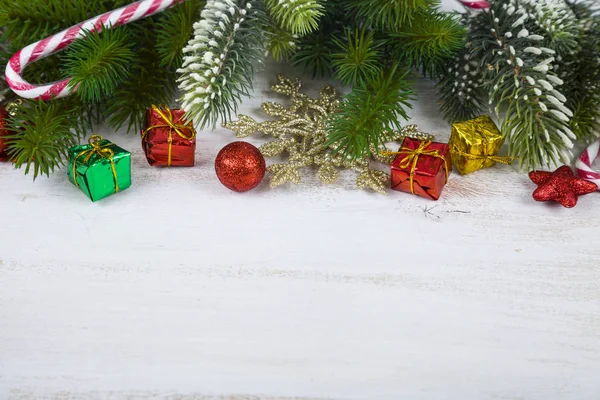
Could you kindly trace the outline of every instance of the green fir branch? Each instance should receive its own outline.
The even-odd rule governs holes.
[[[332,75],[334,70],[331,50],[335,45],[332,41],[334,36],[320,30],[314,34],[301,38],[296,51],[292,58],[292,63],[297,66],[303,68],[306,73],[310,75],[313,79],[317,77],[324,77]]]
[[[389,35],[390,40],[393,44],[395,58],[405,60],[413,66],[422,70],[426,75],[434,78],[438,76],[440,72],[446,68],[448,64],[464,46],[464,38],[467,31],[459,22],[457,17],[452,14],[439,12],[432,10],[415,13],[411,21],[395,28]]]
[[[280,62],[290,60],[293,56],[297,49],[298,43],[298,37],[290,32],[282,28],[278,25],[270,21],[269,25],[267,28],[269,40],[267,51],[275,61]]]
[[[436,8],[439,4],[439,0],[353,0],[344,3],[346,8],[353,17],[358,20],[364,20],[366,24],[380,29],[393,30],[397,27],[405,24],[409,24],[416,13],[425,11],[431,8]]]
[[[10,51],[15,52],[29,44],[81,22],[95,15],[94,1],[84,0],[54,0],[44,1],[22,0],[1,0],[0,5],[0,26],[4,28],[4,36],[10,46]]]
[[[50,102],[27,100],[19,107],[17,115],[9,118],[9,130],[14,133],[6,137],[8,144],[8,153],[16,168],[25,167],[25,174],[32,172],[34,180],[41,175],[48,175],[63,164],[67,154],[67,149],[77,144],[79,138],[83,137],[90,128],[86,123],[85,108],[77,98],[54,100]]]
[[[314,31],[318,28],[320,18],[323,14],[324,7],[322,3],[326,0],[264,0],[265,5],[271,17],[283,28],[296,35],[305,35]]]
[[[354,86],[364,84],[368,81],[376,77],[380,72],[383,66],[380,49],[381,43],[375,42],[374,35],[374,30],[369,32],[364,28],[353,30],[347,29],[345,40],[341,40],[337,38],[332,38],[340,52],[332,54],[333,60],[333,66],[336,72],[336,76],[342,83]]]
[[[113,97],[107,100],[104,112],[110,125],[116,130],[127,124],[127,132],[139,131],[143,125],[146,110],[154,104],[167,104],[171,102],[176,93],[175,72],[161,66],[161,61],[156,50],[152,47],[154,37],[150,35],[141,40],[141,47],[136,54],[136,61],[131,68],[130,78],[121,84]]]
[[[304,69],[305,73],[310,75],[314,78],[331,76],[334,72],[332,52],[336,47],[334,42],[334,38],[344,37],[346,27],[351,25],[344,10],[344,0],[326,0],[324,14],[321,18],[318,30],[300,38],[296,51],[292,58],[292,63],[296,66]]]
[[[130,73],[130,65],[133,61],[134,55],[129,37],[123,27],[111,28],[106,26],[101,32],[93,31],[86,32],[84,38],[76,40],[69,46],[65,59],[64,77],[72,77],[69,86],[73,88],[77,87],[77,95],[85,102],[98,102],[113,95],[119,85],[129,79]]]
[[[564,94],[567,99],[566,106],[573,110],[574,115],[571,119],[570,124],[571,128],[579,140],[588,141],[600,136],[600,19],[597,13],[598,6],[590,2],[585,1],[569,4],[578,19],[580,31],[577,42],[577,49],[562,58],[558,74],[565,82]]]
[[[156,49],[161,61],[160,65],[163,66],[176,69],[181,67],[183,60],[183,49],[192,36],[193,32],[193,24],[199,18],[200,14],[206,3],[206,0],[187,0],[181,4],[163,13],[158,20],[157,28],[157,36]]]
[[[408,119],[406,109],[411,107],[410,101],[413,97],[410,81],[408,79],[408,73],[400,73],[395,65],[386,72],[382,71],[378,76],[366,84],[355,88],[345,97],[339,111],[333,114],[328,123],[328,145],[332,145],[348,158],[354,160],[371,155],[371,149],[378,149],[389,139],[391,131],[402,129],[400,119]]]

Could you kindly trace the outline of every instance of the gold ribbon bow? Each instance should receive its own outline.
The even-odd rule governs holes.
[[[518,157],[504,156],[488,155],[486,154],[478,155],[467,153],[461,149],[454,143],[452,146],[452,151],[460,155],[460,156],[474,160],[477,159],[490,160],[504,164],[511,165]]]
[[[166,105],[162,105],[159,107],[155,105],[150,106],[163,120],[164,124],[153,125],[144,130],[142,134],[142,139],[146,136],[150,130],[158,128],[169,128],[168,147],[168,166],[171,166],[172,162],[172,152],[173,132],[185,140],[192,140],[195,136],[195,132],[192,126],[181,124],[182,123],[176,124],[173,119],[174,119],[171,111]],[[192,133],[190,136],[184,135],[183,130],[190,129]]]
[[[93,134],[88,141],[91,148],[84,150],[77,155],[73,163],[73,177],[76,187],[80,188],[77,179],[76,171],[77,167],[77,162],[80,157],[85,157],[82,162],[85,164],[95,155],[101,158],[105,158],[109,160],[112,170],[115,187],[115,193],[119,192],[119,188],[117,180],[117,174],[115,164],[113,159],[114,155],[114,151],[108,147],[114,145],[109,142],[105,145],[101,145],[103,138],[99,135]]]
[[[412,149],[404,146],[397,152],[384,152],[383,155],[398,155],[405,154],[408,156],[399,164],[399,168],[406,169],[412,164],[410,172],[410,185],[411,193],[415,195],[414,184],[414,175],[416,171],[416,167],[420,156],[429,156],[439,158],[446,162],[445,156],[441,155],[438,150],[430,149],[432,150],[426,150],[432,143],[432,141],[422,141],[417,149]],[[445,169],[447,183],[449,176],[449,172],[446,164]]]

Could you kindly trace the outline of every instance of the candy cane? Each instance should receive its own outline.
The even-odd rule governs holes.
[[[490,5],[487,1],[483,0],[459,0],[459,2],[463,4],[465,6],[472,9],[486,9],[490,8]]]
[[[161,12],[186,0],[141,0],[131,4],[90,19],[47,38],[27,46],[16,53],[10,60],[6,68],[6,82],[15,93],[23,98],[49,100],[53,98],[65,97],[75,92],[76,88],[69,86],[71,78],[45,85],[34,85],[23,79],[22,74],[25,68],[30,64],[38,60],[45,58],[62,50],[75,40],[85,36],[86,32],[91,30],[100,31],[103,26],[113,27],[126,24]]]
[[[576,169],[580,177],[587,180],[597,184],[600,188],[600,173],[592,169],[592,165],[594,161],[600,154],[600,139],[591,144],[582,154],[576,163]]]

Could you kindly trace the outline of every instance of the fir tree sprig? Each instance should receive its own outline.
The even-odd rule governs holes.
[[[292,58],[292,63],[297,66],[302,67],[312,78],[329,76],[333,74],[334,69],[331,49],[335,47],[333,40],[335,36],[324,30],[320,30],[314,34],[306,36],[300,39],[297,49]]]
[[[268,21],[270,22],[267,28],[269,39],[269,43],[267,48],[267,52],[276,62],[286,61],[291,59],[297,49],[298,43],[298,35],[293,34],[287,30],[282,28],[277,24],[272,21]]]
[[[231,114],[236,111],[242,95],[247,95],[252,87],[252,78],[265,53],[266,39],[265,35],[266,17],[257,0],[225,0],[221,1],[209,0],[202,12],[202,19],[194,25],[195,33],[194,37],[183,50],[185,55],[182,68],[177,71],[182,75],[178,80],[180,89],[185,92],[181,100],[182,107],[193,120],[202,127],[215,126],[219,117],[225,122],[231,119]]]
[[[159,28],[156,36],[157,41],[155,46],[161,61],[160,65],[164,67],[175,68],[180,68],[183,61],[183,49],[189,40],[193,32],[193,24],[200,15],[201,11],[206,4],[206,0],[187,0],[178,6],[166,11],[158,20],[157,24]]]
[[[558,89],[564,82],[553,73],[556,51],[539,45],[546,39],[539,34],[531,34],[524,24],[527,19],[527,9],[518,7],[518,0],[510,0],[508,8],[498,4],[483,16],[488,18],[488,25],[493,27],[490,32],[495,42],[485,39],[474,46],[492,45],[488,70],[489,76],[490,102],[494,104],[498,115],[505,109],[505,114],[501,129],[508,139],[510,156],[518,157],[522,168],[532,169],[542,165],[557,164],[561,161],[568,163],[572,155],[570,151],[576,138],[568,124],[573,112],[565,106],[566,98]],[[512,4],[516,9],[511,13]]]
[[[355,0],[345,3],[348,11],[356,18],[360,20],[364,19],[367,24],[377,28],[392,30],[410,21],[415,13],[439,6],[439,0]]]
[[[65,59],[64,77],[72,77],[69,84],[71,88],[77,88],[77,95],[85,102],[97,103],[105,98],[113,95],[117,87],[129,78],[130,72],[130,66],[133,62],[134,56],[129,36],[123,27],[117,27],[113,29],[106,27],[100,32],[96,31],[89,31],[85,33],[85,37],[74,41],[68,48]]]
[[[144,24],[135,26],[130,32],[132,39],[136,44],[136,61],[131,67],[130,78],[121,84],[112,97],[106,100],[102,113],[107,119],[110,126],[118,129],[126,124],[129,132],[140,130],[143,124],[146,110],[154,104],[167,104],[171,102],[176,92],[176,74],[174,70],[161,66],[162,61],[154,45],[156,41],[156,29],[152,29],[155,23],[151,20],[147,20]]]
[[[344,0],[327,0],[324,5],[325,6],[324,15],[320,18],[318,30],[300,38],[296,51],[292,58],[292,63],[297,66],[302,68],[314,78],[318,76],[321,77],[331,76],[334,72],[332,53],[336,47],[333,38],[345,37],[345,29],[352,26],[347,19],[348,15],[344,12]]]
[[[557,74],[565,81],[565,89],[564,93],[567,98],[566,106],[573,110],[574,114],[570,122],[571,128],[579,140],[588,141],[600,136],[600,76],[600,17],[597,13],[598,7],[594,3],[587,1],[568,3],[578,19],[580,30],[577,49],[562,57],[561,65]]]
[[[83,137],[90,128],[86,123],[85,108],[76,97],[48,102],[27,100],[19,107],[17,115],[9,118],[8,125],[12,134],[6,137],[8,144],[8,153],[16,168],[25,167],[25,173],[33,172],[33,180],[42,175],[49,175],[58,167],[64,164],[68,148],[77,144],[77,139]]]
[[[389,138],[389,132],[401,129],[401,119],[407,120],[408,116],[405,110],[411,107],[410,101],[413,94],[407,72],[400,72],[397,66],[393,66],[390,70],[384,71],[366,83],[355,87],[344,99],[339,112],[333,114],[328,123],[328,144],[335,146],[336,150],[352,160],[371,155],[371,149],[379,149]]]
[[[54,33],[83,21],[95,15],[94,2],[87,0],[59,0],[43,1],[21,0],[2,0],[0,4],[0,26],[3,27],[5,39],[9,44],[9,50],[13,53],[31,43],[44,38]]]
[[[415,13],[410,23],[397,26],[391,32],[389,36],[394,49],[394,58],[403,60],[420,69],[428,76],[436,78],[441,70],[446,68],[449,62],[464,46],[465,29],[459,22],[455,15],[431,10],[427,10]]]
[[[484,87],[484,79],[480,69],[479,62],[473,58],[471,43],[467,43],[465,47],[450,64],[446,72],[442,76],[437,85],[440,96],[440,107],[445,119],[451,122],[464,121],[474,118],[485,113],[488,109],[487,92]]]
[[[517,14],[522,21],[522,25],[528,29],[530,33],[541,35],[544,39],[541,44],[545,47],[552,48],[560,56],[569,54],[577,44],[576,40],[578,35],[577,19],[576,16],[565,0],[520,0],[517,2],[505,2],[503,6],[505,12],[510,16],[513,12]]]
[[[380,49],[383,43],[376,43],[374,38],[375,32],[373,31],[368,32],[364,27],[353,31],[349,29],[346,30],[346,37],[344,41],[337,38],[333,38],[334,43],[338,46],[339,52],[332,54],[333,66],[336,71],[336,76],[342,83],[354,86],[365,82],[375,77],[381,71],[382,65],[381,54]]]
[[[324,0],[264,0],[267,9],[275,21],[283,28],[289,31],[293,34],[300,35],[304,35],[313,31],[318,27],[320,18],[323,14],[323,4]]]

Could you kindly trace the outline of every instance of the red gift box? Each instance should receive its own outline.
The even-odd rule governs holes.
[[[406,137],[401,148],[396,154],[398,154],[391,166],[391,173],[392,189],[411,193],[434,200],[438,200],[451,172],[451,162],[449,148],[448,144],[413,139]]]
[[[184,120],[185,111],[181,110],[170,110],[165,106],[161,107],[153,106],[147,112],[144,128],[142,132],[142,146],[145,152],[147,160],[151,166],[194,166],[195,159],[196,135],[192,122],[188,122]]]

